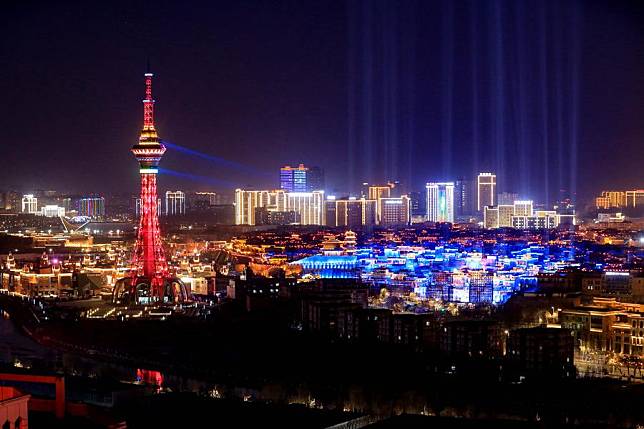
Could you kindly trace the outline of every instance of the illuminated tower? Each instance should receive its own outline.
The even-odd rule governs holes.
[[[166,149],[159,139],[154,123],[154,100],[152,96],[152,73],[145,73],[145,79],[146,93],[143,101],[144,111],[144,121],[138,144],[134,145],[131,150],[140,165],[141,189],[140,197],[141,201],[141,208],[138,232],[132,263],[133,275],[133,287],[138,282],[138,278],[143,277],[150,285],[149,295],[151,300],[160,299],[164,295],[163,284],[168,275],[168,267],[162,244],[158,217],[159,211],[157,193],[157,181],[158,165]]]
[[[454,182],[437,183],[433,182],[426,185],[427,193],[427,220],[434,222],[454,222]]]
[[[496,188],[496,174],[492,173],[479,173],[477,180],[477,211],[481,214],[486,206],[495,206]]]

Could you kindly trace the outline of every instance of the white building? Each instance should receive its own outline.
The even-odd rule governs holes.
[[[486,206],[494,206],[496,203],[495,199],[496,195],[496,175],[492,173],[480,173],[477,178],[477,211],[482,212]]]
[[[533,200],[518,200],[514,202],[514,215],[519,216],[533,216]]]
[[[46,217],[58,217],[65,216],[65,208],[57,205],[46,205],[42,207],[41,206],[41,210],[40,215]]]
[[[444,182],[438,183],[436,182],[426,183],[427,197],[427,220],[433,222],[454,222],[454,182]]]
[[[166,216],[181,215],[185,215],[185,193],[182,191],[166,191],[165,196],[165,212]]]
[[[312,192],[295,192],[287,193],[287,210],[294,211],[300,215],[300,224],[305,225],[321,225],[325,224],[324,215],[324,191],[314,191]]]
[[[33,194],[25,194],[27,195],[23,195],[22,202],[22,213],[36,214],[38,212],[38,208],[37,199]]]

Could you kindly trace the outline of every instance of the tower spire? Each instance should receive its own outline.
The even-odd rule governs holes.
[[[143,100],[144,108],[144,125],[143,130],[155,130],[154,121],[154,100],[152,96],[152,82],[153,74],[149,71],[145,73],[145,99]]]

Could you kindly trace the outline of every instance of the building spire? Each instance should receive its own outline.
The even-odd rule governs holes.
[[[152,97],[152,82],[153,74],[149,71],[145,73],[145,99],[143,100],[144,106],[144,130],[154,130],[154,100]]]

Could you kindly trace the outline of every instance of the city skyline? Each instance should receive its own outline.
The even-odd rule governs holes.
[[[203,25],[214,13],[206,7],[202,17],[183,9],[179,16],[199,24],[177,39],[177,33],[186,26],[180,19],[167,35],[158,32],[172,6],[143,10],[125,5],[86,10],[81,4],[36,7],[32,5],[10,6],[4,43],[7,83],[2,89],[9,100],[2,115],[7,164],[0,176],[5,188],[53,189],[88,192],[109,192],[131,188],[137,177],[123,167],[121,150],[136,140],[136,114],[131,101],[139,97],[135,83],[148,57],[160,80],[157,91],[162,102],[158,107],[159,128],[167,140],[166,167],[159,180],[168,188],[222,189],[274,187],[277,170],[285,164],[319,165],[325,170],[328,193],[355,191],[361,182],[397,180],[420,191],[430,179],[455,180],[488,170],[498,174],[499,192],[514,192],[553,204],[561,187],[590,201],[601,188],[634,189],[640,187],[637,167],[642,161],[641,113],[641,56],[634,55],[644,44],[636,25],[642,9],[632,4],[528,3],[521,7],[499,1],[483,5],[408,2],[395,13],[386,1],[368,12],[360,2],[344,4],[260,6],[270,19],[240,41],[230,37],[230,30],[246,27],[257,11],[237,5],[221,5],[219,21],[234,15],[239,19],[220,27]],[[20,59],[19,52],[33,48],[40,52],[42,67],[30,68]],[[72,8],[88,13],[87,23],[65,22],[64,13]],[[265,32],[271,32],[264,47],[279,60],[273,66],[255,44]],[[112,36],[108,39],[75,37],[91,32],[90,21]],[[41,23],[27,35],[15,26],[28,19]],[[548,159],[543,160],[543,118],[548,119]],[[30,87],[39,90],[38,115],[32,115]],[[428,19],[436,30],[421,29],[411,15]],[[110,182],[97,178],[97,163],[103,171],[112,171]],[[67,26],[46,19],[47,12],[61,15]],[[545,102],[534,95],[545,82],[547,97]],[[563,62],[557,42],[570,51]],[[66,36],[38,43],[50,33]],[[321,49],[318,56],[308,51],[309,43]],[[66,150],[48,151],[55,144],[63,144]],[[303,35],[300,41],[289,40],[288,34]],[[54,54],[69,52],[64,63]],[[53,76],[42,73],[45,68],[58,71]],[[117,55],[128,39],[132,44]],[[536,53],[545,48],[545,61]],[[472,137],[476,131],[480,137],[476,145]],[[183,49],[192,40],[196,48]],[[94,50],[104,48],[99,59]],[[195,56],[198,47],[206,55]],[[549,116],[539,117],[543,107]],[[272,32],[278,24],[285,30]]]

